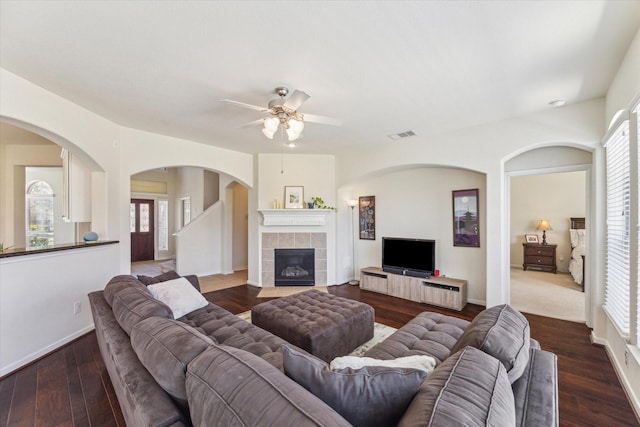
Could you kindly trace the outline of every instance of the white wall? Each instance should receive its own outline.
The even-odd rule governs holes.
[[[233,197],[233,222],[232,226],[233,232],[233,244],[232,265],[234,271],[248,269],[248,190],[243,186],[239,184],[235,184],[232,189]]]
[[[480,173],[452,168],[419,167],[403,170],[394,170],[341,187],[337,198],[343,200],[356,199],[361,196],[376,196],[376,240],[360,240],[357,236],[357,224],[350,228],[351,210],[344,205],[340,207],[347,214],[340,216],[343,226],[338,231],[340,251],[338,259],[339,283],[350,279],[351,265],[351,232],[355,233],[356,271],[369,266],[381,267],[381,237],[400,237],[430,239],[436,240],[436,266],[445,276],[468,280],[468,297],[471,302],[485,304],[486,252],[486,205],[485,176]],[[479,188],[480,242],[480,248],[453,247],[452,190]]]
[[[2,310],[2,323],[0,331],[0,349],[7,352],[0,363],[13,369],[31,360],[29,355],[38,355],[67,342],[92,327],[91,316],[76,316],[71,324],[60,320],[56,310],[42,310],[42,316],[34,317],[34,322],[47,326],[36,331],[28,320],[25,328],[34,336],[26,335],[9,347],[5,342],[12,342],[14,335],[5,332],[12,330],[23,330],[24,317],[33,313],[23,309],[23,296],[13,292],[5,293],[5,289],[17,287],[29,290],[32,305],[48,307],[49,290],[56,290],[55,301],[60,310],[67,310],[78,298],[78,291],[85,296],[89,285],[93,289],[103,288],[111,276],[130,272],[130,243],[129,222],[130,176],[139,172],[167,166],[195,166],[226,173],[250,188],[254,182],[253,156],[208,145],[121,127],[4,69],[0,69],[0,121],[24,128],[68,149],[91,170],[94,183],[92,199],[92,225],[102,239],[120,241],[112,248],[116,253],[99,259],[79,260],[68,251],[58,253],[60,258],[55,267],[41,264],[36,256],[22,256],[21,269],[5,268],[3,262],[1,272],[2,306],[20,307],[20,312]],[[27,279],[65,285],[48,288],[45,292],[38,292]],[[31,271],[34,275],[24,275],[24,271]],[[51,281],[51,271],[55,271],[55,277]],[[100,274],[90,274],[97,269]]]
[[[336,177],[335,157],[330,155],[260,154],[256,156],[257,183],[258,181],[257,194],[249,196],[249,283],[260,286],[261,282],[260,260],[261,256],[261,246],[260,233],[264,231],[273,232],[292,231],[300,231],[292,228],[288,230],[284,229],[266,228],[261,225],[262,217],[257,213],[257,209],[272,209],[274,200],[279,200],[284,208],[284,198],[285,186],[304,186],[304,200],[308,201],[315,196],[324,198],[325,204],[343,210],[344,206],[337,205],[335,175]],[[330,214],[327,218],[327,224],[316,232],[327,232],[327,251],[328,255],[327,264],[327,284],[336,284],[336,215]]]
[[[605,270],[603,263],[592,270],[597,293],[594,297],[593,312],[595,320],[593,327],[592,338],[595,342],[605,345],[608,354],[634,407],[637,416],[640,417],[640,348],[628,344],[626,340],[612,323],[602,308],[604,296]],[[632,107],[631,102],[640,95],[640,31],[638,31],[609,89],[606,99],[606,119],[608,125],[619,110],[627,110]],[[605,235],[606,227],[604,211],[601,213],[599,222],[595,224],[600,239],[593,243],[601,248],[606,247]],[[605,178],[604,174],[599,174],[597,183],[604,198]],[[632,182],[631,191],[638,191],[639,182]],[[604,157],[600,161],[604,169]],[[625,354],[628,354],[627,361],[625,364]],[[604,203],[599,209],[604,210]],[[636,289],[639,284],[635,282]]]
[[[4,258],[0,259],[0,377],[38,358],[93,329],[93,323],[87,295],[90,291],[101,290],[113,275],[112,265],[117,264],[118,252],[118,244],[109,245],[35,255]],[[73,304],[80,301],[82,308],[80,314],[73,314]]]
[[[176,195],[178,202],[176,208],[176,215],[181,219],[181,206],[180,199],[187,197],[191,198],[190,199],[191,221],[204,211],[204,171],[202,168],[190,167],[179,167],[176,173],[177,182],[176,189]]]
[[[558,270],[567,273],[571,255],[571,251],[569,231],[571,217],[585,217],[586,207],[586,173],[582,171],[538,175],[516,176],[512,177],[510,183],[511,208],[510,223],[510,253],[511,265],[522,267],[523,261],[523,243],[525,234],[537,234],[542,243],[542,232],[536,230],[539,220],[548,219],[554,229],[546,232],[548,244],[556,244],[556,259]]]
[[[549,109],[533,114],[460,130],[443,135],[429,136],[417,136],[370,150],[355,150],[337,158],[337,183],[340,188],[382,171],[421,165],[441,167],[455,167],[479,172],[486,176],[486,224],[485,228],[486,272],[486,301],[489,306],[509,302],[509,239],[507,193],[504,177],[504,163],[513,157],[535,148],[555,146],[568,146],[593,151],[598,149],[604,130],[604,100],[599,99],[567,106],[559,109]]]
[[[203,209],[205,210],[209,207],[216,203],[220,198],[220,174],[211,171],[205,170],[203,172]]]
[[[223,232],[222,225],[223,209],[222,202],[217,202],[176,233],[176,271],[182,275],[194,274],[199,276],[217,274],[222,273],[222,250]]]

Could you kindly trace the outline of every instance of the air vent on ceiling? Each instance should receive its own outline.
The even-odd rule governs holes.
[[[416,135],[414,131],[410,130],[396,134],[389,135],[387,136],[393,140],[397,140],[410,137]]]

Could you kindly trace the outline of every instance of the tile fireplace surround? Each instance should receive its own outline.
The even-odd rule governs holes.
[[[323,232],[262,232],[262,286],[267,287],[274,287],[274,249],[279,248],[315,248],[315,280],[316,286],[325,286],[327,283],[327,233]]]

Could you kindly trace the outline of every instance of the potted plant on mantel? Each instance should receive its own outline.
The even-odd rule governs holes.
[[[320,209],[337,210],[337,209],[333,207],[327,206],[324,204],[324,200],[320,197],[315,196],[311,198],[311,202],[309,208]]]

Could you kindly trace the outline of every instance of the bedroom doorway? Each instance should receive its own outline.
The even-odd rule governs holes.
[[[582,288],[582,275],[572,276],[570,266],[575,270],[573,257],[581,258],[584,248],[575,251],[571,241],[572,218],[587,216],[589,179],[592,153],[578,149],[566,147],[548,147],[521,154],[505,164],[506,178],[509,197],[509,208],[510,304],[522,312],[583,323],[587,321],[587,310],[589,283],[585,282],[586,293]],[[525,247],[527,236],[542,243],[544,231],[537,229],[541,220],[547,220],[553,229],[545,231],[548,247],[541,251],[555,261],[558,273],[546,272],[553,268],[529,268],[534,260],[527,256],[531,250]],[[549,167],[549,159],[568,164]],[[540,262],[545,263],[551,260],[540,258]],[[523,268],[526,256],[527,270]],[[581,232],[588,235],[588,229]]]

